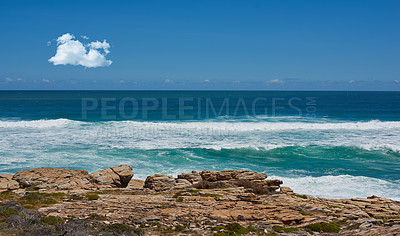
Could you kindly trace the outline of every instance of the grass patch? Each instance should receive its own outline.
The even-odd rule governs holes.
[[[95,220],[100,220],[98,221],[107,220],[107,218],[101,215],[95,213],[91,213],[90,215],[89,213],[88,219]]]
[[[62,218],[54,216],[48,216],[44,217],[41,217],[41,220],[40,221],[45,224],[51,225],[55,225],[59,224],[64,223],[64,220]]]
[[[3,200],[13,200],[18,198],[20,197],[16,194],[10,191],[3,191],[5,192],[1,192],[0,195],[0,199]]]
[[[178,202],[183,202],[184,201],[184,197],[179,197],[175,200]]]
[[[294,196],[295,196],[299,198],[306,199],[309,198],[305,195],[298,194],[294,194]]]
[[[131,235],[126,233],[129,233],[138,235],[142,235],[143,234],[143,230],[141,229],[134,228],[130,226],[124,224],[120,224],[116,223],[117,224],[113,224],[106,226],[106,229],[110,230],[116,233],[124,235]]]
[[[213,235],[238,235],[247,234],[250,232],[255,231],[255,228],[252,226],[244,227],[237,223],[230,223],[224,226],[221,226],[215,227],[211,230],[216,230],[218,231],[223,230],[223,232],[220,232]]]
[[[65,194],[63,193],[50,193],[32,192],[28,192],[26,195],[18,199],[18,202],[23,205],[27,208],[33,209],[37,209],[43,207],[58,203],[58,201],[62,199],[63,198]]]
[[[339,224],[334,222],[328,223],[324,222],[321,222],[312,224],[306,226],[306,229],[316,232],[334,233],[336,233],[340,232],[341,229]]]
[[[100,198],[99,195],[95,194],[88,194],[90,193],[86,194],[85,196],[87,199],[92,201],[93,200],[98,200]]]
[[[0,207],[0,217],[3,218],[3,217],[6,218],[12,215],[17,215],[19,214],[18,211],[15,210],[11,208],[8,208]]]
[[[301,210],[298,212],[303,215],[305,215],[312,216],[313,214],[312,213]]]

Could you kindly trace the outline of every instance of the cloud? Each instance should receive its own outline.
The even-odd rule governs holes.
[[[399,83],[399,80],[394,80],[395,83]]]
[[[351,84],[355,82],[355,80],[350,80],[349,83]]]
[[[210,83],[210,80],[206,80],[208,79],[202,81],[205,83]]]
[[[101,42],[97,41],[90,43],[86,45],[82,44],[79,40],[74,40],[76,37],[68,33],[67,33],[57,38],[57,50],[55,55],[48,60],[51,63],[55,65],[72,65],[76,66],[80,65],[88,68],[105,67],[111,65],[112,61],[106,59],[106,55],[110,53],[109,49],[111,45],[105,41]]]
[[[5,80],[7,82],[13,82],[14,80],[8,77],[6,77]]]
[[[84,35],[81,35],[81,39],[82,38],[86,40],[88,40],[90,38]]]
[[[164,82],[166,84],[173,83],[174,81],[173,80],[165,79]]]
[[[268,83],[284,83],[284,81],[282,80],[276,79],[272,79],[274,80],[269,80]]]

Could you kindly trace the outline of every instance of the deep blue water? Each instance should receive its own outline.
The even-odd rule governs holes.
[[[285,185],[292,187],[296,192],[331,197],[348,197],[378,195],[400,200],[400,92],[321,92],[177,91],[0,91],[0,172],[11,173],[24,169],[44,166],[83,169],[93,171],[113,165],[125,163],[133,165],[136,178],[144,178],[149,174],[159,173],[176,175],[185,171],[211,169],[244,169],[264,172],[273,177],[283,179]]]

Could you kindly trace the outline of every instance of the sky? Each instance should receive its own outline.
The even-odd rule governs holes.
[[[126,90],[382,90],[400,91],[400,0],[349,0],[315,1],[279,0],[263,1],[259,0],[169,1],[156,0],[138,1],[42,1],[0,0],[0,90],[72,90],[76,89],[95,90],[121,89]]]

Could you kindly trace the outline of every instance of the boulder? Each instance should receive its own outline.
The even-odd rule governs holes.
[[[201,180],[202,182],[202,178],[200,174],[196,171],[192,171],[191,173],[183,173],[179,175],[178,174],[178,179],[184,179],[188,180],[191,184],[195,184],[200,182]]]
[[[89,189],[93,187],[92,181],[87,171],[83,170],[57,169],[58,168],[37,168],[28,170],[20,171],[15,174],[12,179],[18,182],[20,186],[24,188],[43,189],[56,189],[60,190],[77,189]]]
[[[131,179],[129,182],[129,183],[126,188],[129,189],[142,189],[144,185],[144,181],[143,180],[135,179]]]
[[[14,190],[19,188],[19,183],[11,178],[14,177],[10,174],[0,174],[0,192],[1,192],[9,190]]]
[[[176,183],[176,181],[174,177],[165,175],[155,174],[157,175],[149,176],[147,177],[144,184],[144,188],[148,188],[157,191],[162,191],[169,190],[175,187]]]
[[[190,182],[186,179],[176,179],[176,183],[175,184],[174,189],[184,189],[189,187],[192,186],[192,183]]]
[[[96,183],[100,185],[105,185],[113,187],[126,187],[129,183],[133,176],[132,167],[128,165],[119,165],[117,166],[116,166],[97,171],[90,174],[91,177],[95,182]]]
[[[253,180],[263,180],[268,177],[267,176],[266,174],[262,173],[248,171],[240,170],[226,170],[222,171],[204,171],[200,172],[200,174],[203,180],[211,182],[219,181],[224,180],[236,180],[243,179],[252,181]]]

